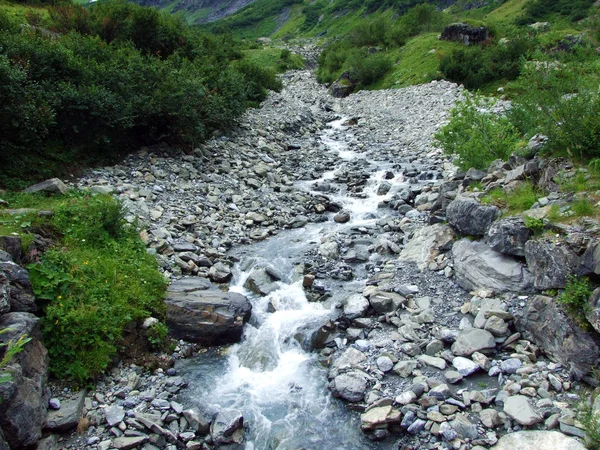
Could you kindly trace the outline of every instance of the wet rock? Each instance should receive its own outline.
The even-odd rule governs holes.
[[[572,374],[577,378],[582,377],[595,367],[600,356],[600,349],[594,339],[580,328],[560,307],[552,297],[538,295],[528,300],[524,309],[516,321],[516,328],[526,336],[567,367],[571,369]]]
[[[400,254],[400,260],[405,261],[410,261],[416,263],[420,270],[424,270],[432,262],[443,252],[450,250],[455,237],[455,234],[449,226],[444,224],[435,224],[417,230]]]
[[[525,256],[525,244],[533,235],[532,231],[526,227],[522,218],[518,217],[509,217],[511,218],[501,219],[493,223],[488,230],[485,242],[489,247],[498,252],[509,255],[520,256]]]
[[[522,450],[585,450],[585,446],[576,440],[556,431],[521,431],[509,434],[502,437],[495,446],[489,450],[513,450],[517,449]]]
[[[495,292],[527,292],[532,289],[533,281],[532,276],[521,263],[510,257],[494,251],[482,243],[462,239],[454,244],[452,251],[456,279],[463,288],[468,290],[489,289]]]
[[[335,396],[351,402],[358,402],[363,400],[367,387],[367,380],[364,373],[356,371],[350,371],[334,378],[330,385],[331,392]]]
[[[207,285],[206,281],[199,278],[185,278],[170,285],[167,291],[167,324],[175,337],[189,341],[201,343],[205,345],[220,345],[237,342],[241,339],[244,323],[249,320],[251,312],[251,305],[244,295],[232,292],[224,292],[211,285]]]
[[[563,288],[565,287],[569,276],[577,271],[580,263],[580,258],[569,248],[565,245],[560,243],[556,243],[548,239],[538,239],[528,241],[525,246],[525,256],[529,270],[533,276],[535,288],[541,290]]]
[[[488,206],[479,204],[476,200],[468,197],[458,197],[447,206],[446,215],[449,225],[462,235],[483,236],[494,221],[500,217],[501,212],[496,206]]]
[[[23,192],[29,193],[44,192],[54,194],[58,194],[63,195],[67,193],[68,189],[66,185],[58,178],[53,178],[31,186],[25,189]]]
[[[493,336],[489,331],[478,329],[467,329],[460,334],[452,346],[452,351],[455,355],[462,356],[470,356],[475,352],[481,352],[494,349],[496,344]]]
[[[504,404],[504,413],[521,425],[528,426],[533,425],[542,421],[542,417],[534,410],[528,398],[522,395],[516,395],[508,398]]]
[[[11,448],[22,448],[33,444],[42,436],[42,428],[46,421],[48,399],[46,391],[48,364],[48,354],[42,342],[39,322],[38,318],[29,313],[19,312],[11,312],[0,317],[0,330],[10,330],[0,335],[0,342],[5,343],[11,341],[16,342],[21,336],[25,335],[32,339],[24,347],[23,351],[16,355],[8,367],[11,369],[12,380],[0,384],[0,427],[4,433],[4,437]]]

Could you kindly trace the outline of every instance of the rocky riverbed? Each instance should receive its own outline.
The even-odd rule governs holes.
[[[205,345],[237,342],[245,328],[247,341],[256,340],[265,350],[276,336],[261,339],[259,331],[274,313],[291,319],[277,321],[284,346],[251,358],[234,367],[230,362],[244,360],[244,344],[216,352],[222,372],[211,377],[209,389],[218,399],[196,401],[207,388],[194,378],[197,349],[181,340],[174,368],[148,373],[135,366],[118,367],[91,391],[73,392],[53,385],[49,428],[58,431],[80,426],[80,435],[46,441],[47,448],[152,449],[271,448],[534,449],[581,449],[584,434],[577,412],[588,395],[579,381],[599,359],[596,338],[584,333],[559,310],[552,299],[535,294],[542,289],[565,287],[548,281],[528,242],[533,237],[521,228],[499,221],[500,210],[478,204],[476,195],[461,195],[471,180],[500,184],[514,181],[535,167],[518,159],[485,172],[460,173],[432,143],[432,136],[446,120],[449,110],[461,96],[461,87],[443,81],[397,90],[360,92],[344,99],[333,99],[307,70],[284,74],[285,90],[271,94],[259,109],[249,111],[232,131],[181,154],[160,146],[143,149],[117,166],[90,171],[75,186],[118,196],[127,208],[129,221],[143,224],[142,238],[172,283],[169,296],[172,330]],[[246,388],[220,389],[229,382],[225,372],[242,368],[234,377],[248,376],[247,386],[260,377],[271,377],[281,355],[294,355],[303,376],[322,380],[308,386],[295,371],[285,385],[269,385],[271,395],[289,396],[314,416],[311,405],[336,411],[301,432],[267,434],[283,423],[272,420],[257,435],[258,419],[272,413],[261,410],[252,417],[236,401]],[[568,263],[595,269],[593,256],[583,257],[595,240],[585,232]],[[361,435],[350,446],[333,431],[344,420]],[[210,305],[212,315],[188,308],[192,301]],[[562,322],[549,334],[535,324]],[[536,174],[547,169],[543,162],[535,161]],[[320,394],[323,403],[298,391]],[[230,397],[235,399],[219,410],[216,406]],[[291,417],[288,403],[282,417]]]

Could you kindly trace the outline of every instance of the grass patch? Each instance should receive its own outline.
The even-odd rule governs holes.
[[[527,181],[520,184],[510,191],[506,191],[499,188],[494,189],[487,193],[481,200],[483,204],[492,204],[504,210],[507,215],[514,215],[530,209],[537,200],[540,194],[536,189],[531,182]]]
[[[53,375],[81,383],[103,372],[120,349],[123,330],[129,324],[152,315],[162,319],[165,313],[163,298],[166,282],[158,270],[155,258],[148,254],[134,227],[125,224],[121,204],[109,195],[90,195],[80,192],[73,192],[61,197],[8,193],[4,196],[13,208],[29,208],[53,211],[51,216],[40,217],[35,213],[19,216],[0,215],[4,220],[0,229],[1,233],[16,233],[26,239],[43,228],[46,235],[51,234],[55,242],[52,248],[40,255],[30,255],[35,261],[28,266],[32,283],[38,303],[42,310],[42,332],[50,357],[50,369]]]

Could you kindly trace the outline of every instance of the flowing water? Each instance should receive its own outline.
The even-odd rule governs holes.
[[[305,252],[319,243],[321,236],[353,227],[367,227],[373,225],[383,213],[390,216],[391,210],[378,208],[379,204],[405,185],[401,175],[389,180],[393,187],[387,195],[377,195],[377,189],[391,165],[364,161],[366,165],[372,167],[372,174],[359,198],[350,196],[342,186],[336,186],[337,192],[326,195],[350,211],[352,220],[342,226],[329,218],[329,222],[308,225],[302,229],[286,231],[265,241],[245,247],[239,251],[240,261],[233,270],[235,274],[231,289],[247,296],[253,304],[252,318],[246,326],[243,341],[230,347],[226,354],[210,352],[191,360],[182,361],[178,369],[190,382],[187,401],[192,405],[211,405],[215,408],[235,408],[241,410],[248,427],[246,450],[329,449],[367,449],[386,448],[390,445],[369,442],[360,431],[358,415],[348,412],[343,403],[331,397],[327,387],[327,370],[317,361],[317,354],[304,349],[301,342],[314,331],[339,313],[324,304],[308,302],[302,287],[302,275],[295,270]],[[363,157],[340,120],[335,122],[320,136],[324,145],[345,163],[351,163]],[[283,275],[277,290],[264,297],[260,297],[242,288],[252,268],[269,266]],[[332,183],[341,167],[324,174],[319,180],[298,183],[298,188],[311,191],[316,184],[324,182]],[[364,280],[355,280],[345,284],[356,287],[362,286]]]

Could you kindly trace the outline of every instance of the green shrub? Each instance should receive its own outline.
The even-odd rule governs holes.
[[[472,167],[482,170],[486,170],[491,162],[496,159],[507,160],[514,150],[519,139],[515,129],[504,115],[495,115],[489,111],[495,104],[494,100],[471,94],[467,94],[464,101],[460,102],[451,112],[449,123],[442,128],[435,136],[438,145],[442,147],[445,153],[457,157],[457,165],[463,170],[467,170]]]
[[[117,352],[124,328],[133,321],[138,321],[152,315],[161,317],[164,313],[163,295],[166,281],[158,271],[156,260],[146,252],[134,228],[125,225],[122,219],[122,210],[118,202],[109,196],[96,196],[91,198],[75,194],[57,206],[54,217],[50,219],[49,226],[64,233],[61,240],[55,247],[41,255],[38,262],[28,267],[36,296],[43,310],[42,331],[50,356],[50,370],[55,376],[82,382],[104,371]]]

